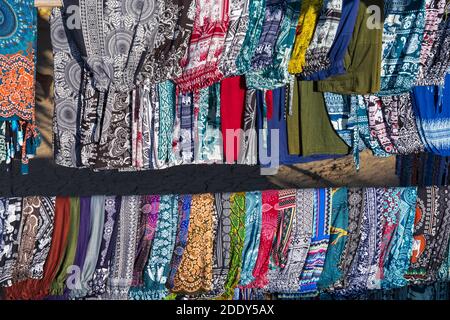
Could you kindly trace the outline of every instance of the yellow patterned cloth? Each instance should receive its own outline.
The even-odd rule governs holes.
[[[306,61],[306,52],[313,37],[316,24],[322,8],[323,0],[303,0],[301,9],[296,31],[296,36],[294,46],[288,68],[289,73],[293,74],[297,74],[301,73]]]
[[[215,219],[214,210],[214,198],[212,194],[202,194],[198,195],[193,195],[192,199],[187,243],[180,265],[174,278],[174,287],[170,290],[174,293],[182,293],[189,294],[201,292],[207,292],[212,290],[213,272],[212,274],[213,260],[214,234]]]

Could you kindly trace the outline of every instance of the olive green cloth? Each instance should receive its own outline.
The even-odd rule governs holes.
[[[60,264],[57,275],[52,283],[51,294],[59,296],[64,294],[65,283],[68,275],[68,268],[72,266],[74,262],[77,246],[78,237],[80,220],[80,202],[79,197],[70,197],[70,226],[68,234],[67,245],[65,252]]]
[[[300,138],[300,127],[299,108],[298,85],[298,81],[293,81],[291,90],[292,94],[292,105],[289,112],[287,112],[286,117],[287,125],[288,147],[288,151],[290,155],[300,155],[301,151]]]
[[[357,19],[351,41],[344,62],[347,72],[346,74],[334,76],[322,81],[317,81],[317,90],[323,92],[329,92],[345,94],[363,94],[376,93],[380,91],[381,81],[382,38],[384,18],[384,0],[361,0]],[[376,24],[376,28],[370,28],[376,20],[373,11],[366,9],[371,6],[376,6],[381,9],[380,23]]]
[[[329,154],[344,155],[349,153],[349,149],[345,142],[340,138],[334,130],[329,118],[326,108],[323,93],[314,91],[314,82],[310,81],[298,81],[299,91],[300,126],[301,130],[301,147],[302,151],[301,155],[305,156]]]

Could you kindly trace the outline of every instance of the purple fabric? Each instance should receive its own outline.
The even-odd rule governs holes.
[[[90,217],[91,215],[91,197],[80,197],[80,221],[76,252],[74,262],[74,266],[78,266],[80,269],[80,274],[86,257],[87,249],[90,237],[91,225],[90,227],[91,221]],[[65,292],[65,295],[71,290],[67,288],[67,292]]]

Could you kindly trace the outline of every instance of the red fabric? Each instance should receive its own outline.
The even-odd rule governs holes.
[[[240,139],[238,134],[234,140],[234,149],[231,145],[228,153],[227,151],[227,138],[226,133],[227,129],[231,129],[235,130],[243,128],[243,121],[245,106],[245,96],[246,92],[245,85],[245,79],[241,76],[236,76],[234,77],[226,78],[221,82],[220,105],[221,127],[223,139],[224,157],[227,163],[233,162],[237,161],[239,149]]]
[[[14,300],[15,299],[31,299],[33,300],[45,298],[49,293],[52,282],[59,268],[60,263],[67,245],[67,240],[70,224],[70,214],[69,197],[56,197],[55,209],[54,226],[51,245],[44,268],[43,278],[38,280],[34,279],[29,279],[13,285],[12,287],[6,288],[5,293],[6,299]]]
[[[181,59],[180,64],[183,68],[182,76],[175,80],[181,93],[196,91],[207,87],[220,80],[223,76],[218,67],[218,62],[224,48],[225,41],[229,23],[229,0],[196,0],[196,10],[193,29],[190,39],[189,47],[186,56]]]
[[[278,191],[270,191],[262,191],[262,223],[259,248],[257,260],[253,271],[254,281],[245,287],[250,288],[264,288],[268,283],[267,275],[269,267],[269,262],[273,241],[277,227],[278,217],[278,209],[277,211],[279,200]]]
[[[273,113],[273,95],[271,90],[267,91],[266,92],[265,98],[267,109],[267,118],[268,120],[272,119]]]

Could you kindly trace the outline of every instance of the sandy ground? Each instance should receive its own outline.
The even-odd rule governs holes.
[[[328,160],[298,165],[281,167],[276,176],[266,177],[270,183],[281,187],[320,187],[343,186],[397,186],[399,182],[395,174],[395,157],[385,159],[373,157],[369,152],[363,152],[361,156],[361,171],[356,172],[351,155],[337,160]],[[38,151],[38,159],[51,162],[53,157],[52,146],[52,129],[53,101],[52,97],[53,87],[53,65],[49,26],[45,19],[40,18],[38,25],[38,53],[36,99],[37,103],[36,112],[37,123],[42,135],[42,143]]]

